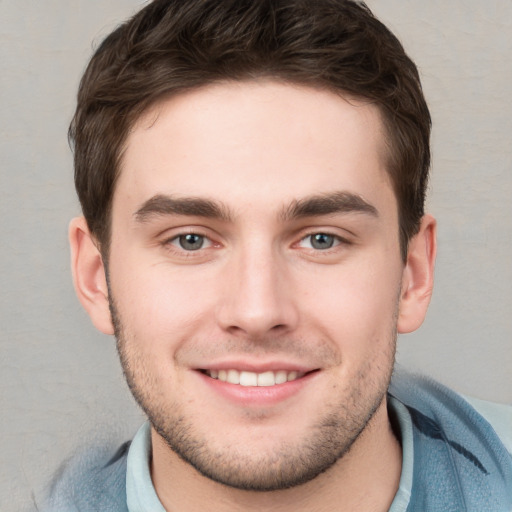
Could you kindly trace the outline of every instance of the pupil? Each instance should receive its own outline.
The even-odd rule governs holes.
[[[319,233],[312,236],[312,246],[316,249],[328,249],[332,247],[334,242],[334,236],[322,233]]]
[[[201,248],[203,244],[203,237],[199,235],[195,234],[188,234],[179,237],[179,242],[182,248],[188,250],[197,250]]]

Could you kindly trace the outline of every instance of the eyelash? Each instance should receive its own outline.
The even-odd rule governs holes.
[[[188,258],[197,257],[204,254],[204,250],[209,249],[215,246],[215,242],[207,235],[199,230],[190,229],[190,230],[179,233],[162,241],[161,244],[165,249]],[[292,245],[299,246],[309,239],[310,247],[303,247],[308,251],[318,254],[328,255],[335,251],[341,246],[347,246],[352,245],[352,242],[341,236],[331,233],[327,231],[316,231],[310,232],[301,237],[299,241]],[[188,250],[181,245],[180,239],[191,235],[194,235],[201,238],[202,242],[201,246],[196,249]],[[333,245],[322,249],[313,247],[313,236],[329,237],[333,239]],[[206,248],[204,245],[205,241],[207,244]]]
[[[350,245],[350,243],[347,239],[334,234],[327,231],[316,231],[312,233],[309,233],[300,239],[299,244],[308,240],[309,239],[311,247],[306,248],[315,252],[322,253],[329,253],[334,250],[341,245]],[[332,239],[332,244],[334,244],[329,247],[323,248],[314,247],[314,237],[328,237]]]
[[[190,229],[178,233],[170,237],[164,239],[159,243],[164,249],[175,254],[186,257],[197,257],[203,253],[205,249],[207,249],[215,245],[211,238],[199,229]],[[203,239],[203,243],[197,250],[187,250],[184,248],[179,246],[180,239],[192,235],[194,235]],[[207,247],[204,247],[205,240],[208,243]]]

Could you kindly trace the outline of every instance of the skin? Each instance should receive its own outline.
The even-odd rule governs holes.
[[[116,333],[122,362],[130,388],[152,422],[152,478],[159,498],[168,509],[201,510],[214,500],[218,510],[388,510],[398,486],[402,452],[389,424],[385,399],[394,360],[396,333],[413,331],[423,320],[431,294],[435,246],[435,221],[427,215],[410,244],[405,266],[400,256],[397,204],[385,167],[385,136],[378,108],[363,102],[324,91],[268,81],[219,84],[170,98],[156,105],[141,118],[128,137],[113,202],[108,285],[99,250],[83,219],[73,220],[70,230],[76,291],[97,328],[108,334]],[[233,368],[249,370],[298,370],[305,375],[294,382],[270,388],[245,388],[211,379],[203,371]],[[186,245],[185,235],[193,235],[194,249]]]

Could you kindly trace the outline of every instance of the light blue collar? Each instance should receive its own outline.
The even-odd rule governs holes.
[[[152,482],[150,470],[151,450],[151,431],[149,422],[145,422],[141,427],[136,434],[130,446],[127,461],[126,486],[127,500],[127,504],[129,512],[145,512],[149,510],[153,512],[166,512],[157,495]]]
[[[165,512],[153,486],[150,471],[151,449],[151,431],[149,422],[145,422],[139,429],[132,442],[128,453],[126,482],[127,504],[129,512],[144,512],[148,510],[155,512]],[[407,508],[411,494],[413,475],[413,439],[411,418],[405,406],[392,397],[388,397],[390,407],[396,416],[401,434],[402,449],[403,453],[402,470],[398,491],[394,499],[389,512],[404,512]]]

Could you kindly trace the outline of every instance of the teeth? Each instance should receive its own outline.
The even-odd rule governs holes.
[[[275,383],[277,384],[281,384],[287,382],[288,378],[287,372],[283,370],[276,372],[275,377]]]
[[[260,386],[271,386],[275,385],[275,377],[274,372],[270,371],[266,371],[268,372],[261,373],[257,375],[257,385]]]
[[[240,379],[239,381],[240,385],[245,386],[257,386],[257,378],[259,376],[255,373],[246,371],[242,371],[241,373],[240,371]]]
[[[231,369],[227,371],[227,382],[234,384],[239,384],[241,379],[241,374],[236,370]]]
[[[287,378],[288,381],[292,381],[296,379],[298,375],[296,371],[291,371],[293,372],[288,373]]]
[[[206,374],[212,378],[233,384],[238,384],[242,386],[261,387],[267,387],[276,385],[295,380],[303,376],[305,374],[294,371],[279,370],[275,372],[273,371],[267,371],[262,373],[258,373],[246,371],[239,371],[235,369],[230,369],[228,370],[207,370]]]

